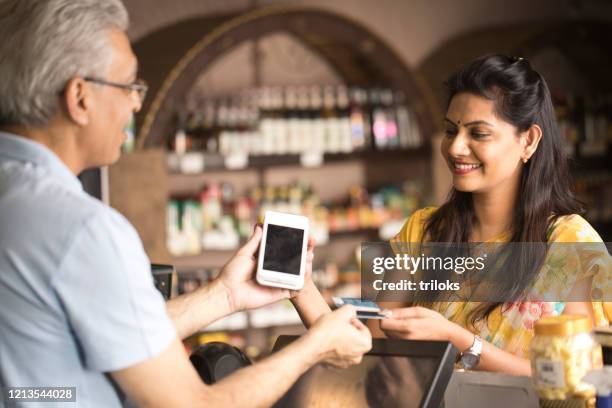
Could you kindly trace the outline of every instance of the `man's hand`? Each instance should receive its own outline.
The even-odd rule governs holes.
[[[261,286],[255,281],[255,274],[257,263],[257,255],[263,232],[261,225],[256,225],[253,235],[247,242],[228,262],[223,268],[219,277],[218,281],[228,294],[231,309],[235,311],[252,309],[273,303],[279,300],[294,297],[300,292],[286,289]],[[305,282],[307,286],[311,279],[314,243],[313,239],[309,238],[305,272]]]
[[[363,353],[367,352],[371,346],[371,338],[368,330],[357,320],[352,306],[346,306],[341,309],[321,317],[308,333],[281,350],[254,364],[236,371],[212,385],[208,385],[201,381],[195,369],[188,359],[182,344],[177,337],[164,351],[150,359],[110,373],[114,380],[134,404],[141,407],[165,408],[170,407],[270,407],[284,394],[299,377],[314,364],[321,362],[333,364],[342,367],[359,362]]]
[[[341,308],[333,312],[322,315],[309,330],[304,338],[315,342],[317,350],[322,353],[320,361],[334,366],[343,368],[360,362],[364,354],[372,348],[372,337],[367,327],[357,319],[355,308],[351,305],[346,305]]]

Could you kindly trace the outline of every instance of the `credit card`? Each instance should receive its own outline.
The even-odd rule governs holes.
[[[360,319],[383,319],[387,317],[387,316],[382,310],[375,302],[367,300],[362,300],[358,298],[338,297],[333,297],[332,299],[334,303],[337,308],[344,306],[344,305],[349,304],[355,307],[357,316]]]

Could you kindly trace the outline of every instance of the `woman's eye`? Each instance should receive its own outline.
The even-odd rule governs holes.
[[[481,139],[487,137],[488,135],[487,133],[477,132],[473,132],[472,135],[475,139]]]
[[[454,137],[456,134],[457,133],[456,130],[453,130],[447,129],[445,132],[446,137]]]

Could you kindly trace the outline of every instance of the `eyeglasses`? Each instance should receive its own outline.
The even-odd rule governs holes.
[[[142,104],[146,96],[148,90],[148,86],[145,81],[141,79],[137,79],[134,83],[125,84],[108,81],[102,79],[91,77],[84,77],[83,79],[88,82],[95,83],[101,85],[105,85],[127,90],[131,92],[137,92],[141,104]]]

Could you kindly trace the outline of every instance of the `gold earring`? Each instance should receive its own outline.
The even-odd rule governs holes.
[[[529,159],[530,158],[525,158],[525,156],[522,160],[525,165],[528,161]]]

